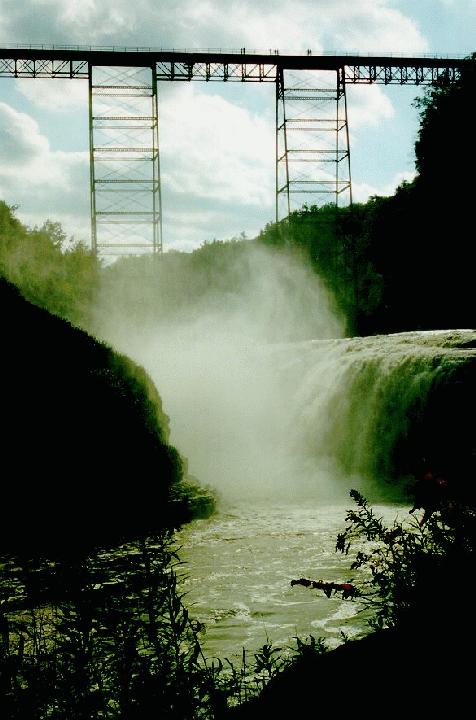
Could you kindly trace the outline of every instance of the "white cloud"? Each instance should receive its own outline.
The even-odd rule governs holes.
[[[52,151],[47,138],[40,131],[37,122],[25,113],[20,113],[5,103],[0,103],[0,197],[9,203],[19,205],[19,216],[27,222],[34,224],[41,223],[48,217],[68,223],[68,233],[83,228],[82,234],[84,238],[88,221],[87,188],[89,153],[79,152]],[[22,207],[27,211],[22,214]]]
[[[419,53],[428,50],[428,42],[422,34],[415,21],[400,11],[391,7],[392,3],[387,0],[361,0],[357,3],[350,3],[343,0],[333,3],[326,0],[327,12],[323,13],[323,30],[329,38],[333,40],[337,49],[356,50],[365,53],[384,53],[388,52],[399,53]]]
[[[415,22],[396,8],[393,0],[294,0],[178,0],[174,3],[161,0],[45,0],[0,0],[0,38],[6,42],[108,45],[128,46],[271,49],[320,52],[324,50],[424,52],[429,45]],[[169,236],[186,246],[213,236],[222,237],[244,230],[251,232],[273,216],[274,190],[274,125],[272,101],[269,115],[258,114],[252,101],[246,107],[236,104],[237,93],[231,95],[233,102],[221,96],[222,87],[204,88],[199,84],[173,84],[161,89],[161,155],[165,222],[170,224]],[[50,215],[88,232],[88,154],[53,151],[33,119],[4,104],[0,113],[1,148],[0,196],[23,206],[38,223]],[[17,80],[17,89],[32,106],[57,113],[62,122],[68,112],[87,107],[87,83],[78,81],[45,81]],[[351,133],[393,118],[394,109],[381,87],[349,88],[349,116]],[[375,187],[360,185],[355,192],[363,196],[380,192]],[[50,124],[52,145],[56,119]]]
[[[411,182],[414,179],[416,174],[415,171],[397,172],[391,180],[381,187],[377,187],[367,183],[352,183],[353,201],[361,203],[366,202],[371,196],[389,196],[393,195],[397,187],[405,181]]]
[[[427,49],[427,43],[415,22],[393,6],[391,0],[362,0],[358,3],[351,3],[347,0],[258,0],[179,0],[175,3],[137,0],[133,3],[127,0],[17,0],[14,6],[3,1],[5,24],[4,33],[22,42],[92,43],[165,47],[245,47],[257,49],[279,48],[293,50],[351,49],[358,48],[364,52],[373,51],[419,52]]]
[[[256,235],[263,225],[263,221],[252,221],[247,214],[244,226],[237,217],[233,218],[233,207],[221,208],[217,205],[209,209],[203,209],[199,203],[194,204],[186,200],[183,205],[172,207],[168,205],[165,210],[165,226],[164,249],[177,249],[185,251],[190,251],[199,246],[206,241],[210,241],[216,238],[223,239],[238,235],[245,229],[250,237]]]
[[[24,167],[48,151],[49,147],[48,140],[40,134],[38,126],[35,120],[26,114],[18,112],[5,103],[0,102],[0,150],[1,172],[15,171],[15,167]],[[9,164],[15,162],[15,166]]]
[[[271,205],[274,188],[274,126],[245,108],[236,105],[217,95],[202,94],[194,85],[178,86],[175,93],[163,105],[162,112],[161,151],[162,155],[163,181],[175,192],[216,199],[216,201],[235,202],[247,205]]]
[[[84,80],[48,79],[29,79],[23,78],[16,80],[16,86],[20,93],[30,102],[36,107],[53,112],[68,112],[87,107],[88,99],[88,85]]]
[[[377,126],[384,120],[388,120],[395,115],[395,111],[391,101],[381,86],[375,85],[369,85],[367,86],[348,86],[347,89],[349,125],[351,132],[363,128],[369,128]]]

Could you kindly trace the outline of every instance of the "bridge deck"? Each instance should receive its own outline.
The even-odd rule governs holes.
[[[276,50],[270,50],[266,53],[247,52],[244,48],[240,51],[157,50],[138,48],[53,47],[0,47],[0,77],[88,78],[89,66],[112,66],[147,67],[156,68],[157,80],[269,82],[275,82],[278,70],[308,70],[335,71],[345,67],[345,78],[348,83],[411,84],[428,84],[444,74],[453,79],[468,62],[469,58],[455,57],[423,56],[411,57],[387,55],[369,56],[354,54],[314,54],[310,51],[305,54],[281,54]]]

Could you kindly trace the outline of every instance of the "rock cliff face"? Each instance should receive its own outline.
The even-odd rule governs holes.
[[[184,510],[183,492],[178,492],[183,474],[181,457],[168,442],[168,418],[163,412],[159,395],[143,369],[81,331],[24,300],[13,286],[0,279],[0,298],[2,309],[1,404],[2,426],[2,519],[0,533],[0,546],[5,552],[82,550],[98,543],[113,543],[155,530],[178,521]]]

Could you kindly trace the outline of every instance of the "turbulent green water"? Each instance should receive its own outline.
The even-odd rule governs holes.
[[[413,433],[416,424],[426,421],[425,412],[428,400],[442,388],[462,381],[461,370],[476,362],[476,331],[452,331],[413,332],[390,335],[303,343],[296,354],[291,373],[300,378],[294,403],[295,410],[294,425],[303,456],[312,456],[317,466],[332,467],[346,480],[350,475],[358,483],[364,479],[363,489],[382,490],[382,480],[395,481],[394,450]],[[407,452],[430,455],[434,450],[430,444],[426,447],[408,448]],[[443,417],[442,421],[449,425],[459,418]],[[413,468],[407,457],[408,467]]]
[[[415,423],[423,421],[427,399],[435,388],[448,380],[464,366],[476,360],[476,333],[469,331],[415,332],[384,336],[260,345],[218,340],[210,334],[191,343],[188,334],[160,337],[143,349],[140,359],[152,373],[171,418],[172,440],[189,461],[191,471],[203,483],[209,483],[225,499],[239,502],[242,498],[294,502],[306,497],[333,501],[346,499],[350,486],[372,492],[374,498],[396,483],[396,473],[413,473],[416,469],[404,456],[399,467],[395,467],[394,449],[399,443],[404,445],[402,453],[428,455],[433,448],[424,447],[418,438],[419,447],[404,447]]]
[[[337,595],[327,598],[322,591],[290,585],[291,579],[302,577],[338,582],[362,579],[349,569],[350,559],[335,551],[336,534],[344,527],[345,505],[320,505],[316,502],[271,507],[264,505],[241,505],[230,507],[211,519],[195,521],[180,533],[178,540],[182,545],[181,557],[185,562],[183,587],[186,594],[186,603],[194,617],[205,623],[206,631],[202,639],[204,652],[209,657],[240,658],[243,646],[251,655],[268,640],[283,648],[292,645],[293,636],[325,637],[331,647],[342,642],[341,631],[351,638],[367,630],[367,616],[361,603]],[[386,518],[393,519],[398,512],[405,514],[408,508],[387,505],[376,508]]]
[[[260,368],[274,366],[281,394],[286,397],[287,415],[280,414],[282,443],[287,437],[286,454],[278,441],[271,465],[277,475],[274,487],[268,475],[265,482],[269,500],[264,501],[259,485],[263,457],[258,460],[254,488],[250,482],[248,465],[237,467],[243,474],[241,503],[229,506],[214,518],[194,522],[181,533],[182,557],[186,563],[184,587],[193,615],[205,623],[207,630],[203,644],[208,655],[239,656],[243,646],[252,652],[269,639],[282,647],[290,644],[294,635],[324,636],[332,646],[341,642],[341,631],[350,637],[366,631],[367,619],[359,603],[290,585],[290,579],[301,577],[341,582],[360,579],[350,568],[350,559],[335,552],[335,538],[344,525],[345,510],[352,502],[344,499],[351,487],[360,486],[372,493],[387,489],[392,470],[391,457],[395,445],[408,436],[438,384],[450,379],[475,359],[476,332],[453,331],[320,341],[269,347],[247,359],[254,367],[255,377],[260,377]],[[391,521],[397,513],[408,513],[409,505],[378,505],[385,518]]]
[[[184,588],[193,615],[206,623],[205,651],[209,655],[240,654],[243,645],[254,651],[268,639],[286,646],[294,635],[324,636],[336,645],[343,630],[350,637],[362,631],[366,621],[358,614],[358,604],[291,585],[290,580],[301,576],[331,581],[356,580],[348,566],[348,559],[334,553],[336,534],[342,527],[351,487],[359,488],[374,502],[390,498],[405,503],[404,489],[424,463],[442,462],[444,453],[435,458],[450,437],[455,444],[464,436],[465,418],[448,411],[453,393],[469,379],[476,389],[476,371],[464,378],[464,371],[476,362],[476,331],[413,332],[364,338],[317,339],[300,342],[263,342],[260,327],[250,333],[250,321],[226,324],[202,315],[177,325],[158,324],[153,333],[130,332],[121,345],[151,373],[171,420],[172,441],[189,462],[189,471],[216,491],[223,511],[214,518],[194,522],[180,533],[181,555],[186,564]],[[432,417],[428,418],[428,401],[449,387],[444,404],[433,403]],[[453,459],[455,449],[450,447],[446,455]],[[396,511],[388,505],[385,513]]]

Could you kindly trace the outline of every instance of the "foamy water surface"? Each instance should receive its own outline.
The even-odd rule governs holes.
[[[343,599],[337,594],[328,599],[322,591],[289,585],[293,578],[307,577],[311,579],[340,582],[359,579],[358,574],[350,569],[351,558],[335,552],[336,535],[345,527],[345,505],[320,505],[314,501],[290,506],[240,505],[229,507],[210,519],[194,521],[179,533],[178,542],[182,547],[180,555],[185,564],[182,570],[185,575],[182,586],[186,593],[185,602],[194,617],[206,624],[206,632],[202,639],[205,653],[208,657],[239,657],[244,646],[251,654],[268,640],[282,647],[292,645],[292,637],[310,635],[326,638],[331,647],[342,642],[341,631],[351,638],[367,631],[366,619],[361,602]],[[401,508],[394,506],[377,506],[382,515],[391,520]]]

